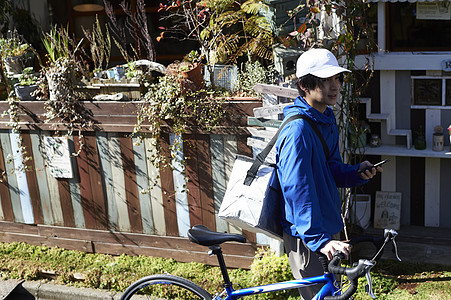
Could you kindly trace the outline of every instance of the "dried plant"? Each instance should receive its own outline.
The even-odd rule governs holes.
[[[136,0],[136,12],[133,12],[129,4],[125,0],[120,3],[120,6],[126,15],[127,16],[123,22],[120,22],[115,15],[112,4],[104,0],[106,14],[110,20],[109,27],[110,30],[113,35],[113,40],[124,59],[128,62],[134,59],[141,58],[145,58],[151,61],[155,61],[155,48],[148,29],[145,5],[144,0]],[[135,47],[127,42],[127,36],[133,36],[135,43]],[[129,51],[134,54],[130,56]]]
[[[102,27],[96,15],[96,21],[92,28],[92,32],[82,27],[84,34],[90,45],[91,57],[93,61],[95,71],[96,70],[100,70],[108,68],[111,52],[111,40],[109,31],[107,26],[105,26],[105,33],[103,33]]]

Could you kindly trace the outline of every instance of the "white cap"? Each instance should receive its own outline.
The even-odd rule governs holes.
[[[310,49],[302,54],[297,60],[296,71],[296,76],[299,78],[307,74],[311,74],[320,78],[328,78],[340,73],[345,72],[352,72],[347,69],[340,67],[336,58],[329,50],[325,49]]]

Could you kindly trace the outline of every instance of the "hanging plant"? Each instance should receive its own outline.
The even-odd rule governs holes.
[[[41,91],[39,98],[44,101],[45,115],[45,123],[51,123],[55,120],[64,124],[67,129],[67,136],[71,136],[76,129],[79,135],[79,145],[78,149],[74,155],[78,155],[83,147],[83,136],[82,131],[92,126],[91,117],[85,113],[81,107],[75,88],[83,74],[87,74],[88,72],[83,64],[83,60],[78,54],[79,48],[83,40],[81,40],[76,44],[75,39],[70,37],[67,29],[54,27],[44,35],[43,42],[50,63],[43,70],[47,85],[41,84]],[[55,122],[54,130],[60,131]]]
[[[225,115],[223,107],[224,98],[214,97],[214,92],[208,92],[204,89],[196,91],[182,90],[182,82],[179,77],[172,75],[166,75],[159,78],[159,82],[150,85],[147,92],[138,104],[137,122],[134,128],[134,135],[141,137],[146,136],[151,138],[150,140],[156,150],[150,159],[151,163],[158,167],[162,167],[169,166],[170,161],[161,152],[161,139],[164,130],[169,130],[181,138],[188,129],[196,131],[209,131],[220,124]],[[171,146],[172,151],[180,151],[182,147],[183,139],[178,139],[179,142]]]

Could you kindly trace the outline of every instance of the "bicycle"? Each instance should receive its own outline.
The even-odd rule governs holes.
[[[141,299],[138,294],[147,295],[153,287],[164,288],[160,290],[158,297],[162,297],[172,289],[181,289],[177,293],[184,299],[223,300],[234,300],[246,296],[298,288],[318,284],[324,284],[313,300],[342,300],[349,299],[356,292],[359,278],[365,276],[367,280],[367,293],[374,298],[370,270],[380,258],[387,243],[392,242],[394,251],[398,260],[401,261],[398,255],[395,239],[397,232],[391,229],[385,229],[383,237],[363,236],[351,240],[349,244],[354,245],[361,242],[372,242],[378,249],[372,259],[360,259],[355,267],[342,267],[339,262],[346,257],[340,252],[335,253],[330,263],[325,255],[319,255],[325,273],[320,276],[288,281],[253,287],[234,289],[229,277],[220,244],[229,241],[244,243],[246,239],[242,235],[236,234],[215,232],[202,225],[196,225],[187,231],[190,241],[210,248],[209,254],[217,256],[218,261],[224,282],[224,291],[213,296],[200,286],[186,279],[176,276],[167,274],[153,275],[139,279],[128,287],[120,299],[127,300]],[[334,274],[347,276],[348,286],[344,292],[338,285]],[[175,299],[173,293],[169,299]],[[156,299],[148,295],[149,299]]]

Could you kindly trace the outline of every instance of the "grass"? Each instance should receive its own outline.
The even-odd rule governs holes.
[[[80,252],[42,246],[33,246],[23,243],[0,243],[0,279],[22,278],[28,280],[37,280],[74,286],[121,291],[134,281],[144,276],[166,272],[192,280],[211,292],[220,289],[222,282],[219,268],[207,266],[199,263],[178,263],[171,259],[167,259],[152,257],[122,255],[118,256]],[[451,266],[387,261],[378,262],[372,273],[374,294],[380,299],[394,299],[398,300],[411,299],[451,299]],[[234,282],[238,282],[243,286],[249,286],[281,280],[291,279],[291,273],[285,257],[279,258],[261,251],[257,256],[251,270],[230,270],[230,276]],[[265,294],[255,299],[298,299],[296,292],[283,294]],[[364,291],[366,280],[361,277],[358,291],[355,295],[355,299],[371,299]]]

